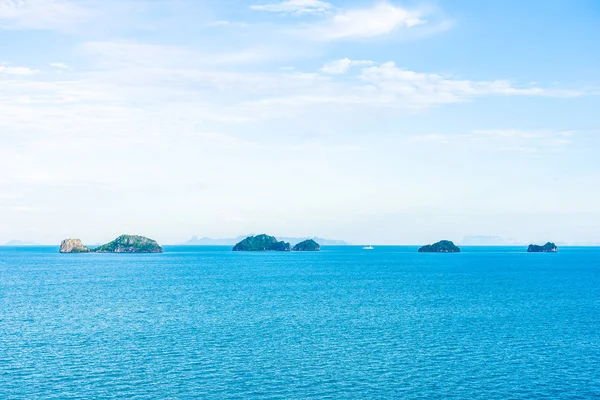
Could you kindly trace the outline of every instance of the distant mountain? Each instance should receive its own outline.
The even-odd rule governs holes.
[[[39,245],[38,243],[30,241],[12,240],[6,243],[5,242],[5,246],[34,246]]]
[[[562,244],[559,242],[555,243],[558,245],[569,246],[585,246],[596,247],[600,246],[600,242],[588,241],[578,241],[568,244]]]
[[[472,236],[465,236],[460,243],[460,245],[467,246],[507,246],[518,245],[522,244],[513,239],[505,239],[498,236],[491,236],[476,235]]]
[[[343,246],[350,244],[346,242],[341,240],[331,240],[323,238],[317,237],[303,237],[299,238],[289,237],[278,237],[278,239],[282,241],[289,242],[293,246],[301,242],[308,240],[313,240],[320,245],[331,246]]]
[[[214,245],[230,245],[232,246],[238,243],[250,235],[245,235],[243,236],[239,236],[235,238],[229,238],[217,239],[205,237],[199,238],[195,235],[188,241],[181,243],[181,245],[199,245],[203,246]],[[321,245],[338,246],[348,245],[347,242],[340,240],[331,240],[315,237],[304,237],[300,238],[286,237],[277,237],[278,240],[290,243],[293,246],[305,240],[311,239]]]
[[[234,245],[247,237],[248,236],[239,236],[235,238],[231,238],[217,239],[205,237],[199,238],[196,236],[192,236],[192,238],[185,242],[181,243],[181,245],[201,245],[205,246],[212,245]]]

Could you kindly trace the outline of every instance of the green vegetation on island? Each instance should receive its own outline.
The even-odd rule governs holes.
[[[156,241],[143,236],[131,235],[121,235],[116,239],[93,250],[96,252],[123,253],[160,253],[164,250]]]
[[[154,240],[142,236],[132,235],[121,235],[116,239],[95,249],[90,249],[82,244],[81,240],[77,239],[66,239],[61,243],[60,252],[63,253],[85,253],[89,252],[106,253],[162,253],[163,251],[162,247]]]
[[[549,242],[542,246],[530,244],[528,247],[527,252],[557,252],[558,250],[557,246],[553,243]]]
[[[291,250],[289,242],[278,241],[275,237],[264,234],[259,235],[247,237],[238,243],[233,247],[233,251],[289,251]]]
[[[292,251],[320,251],[320,245],[315,241],[311,239],[309,239],[296,244],[292,249]]]
[[[428,252],[445,253],[449,253],[460,252],[460,248],[451,241],[443,240],[436,243],[429,245],[424,246],[419,249],[418,252]]]

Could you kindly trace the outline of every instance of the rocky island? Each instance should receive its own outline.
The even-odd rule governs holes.
[[[436,243],[419,248],[418,252],[425,252],[446,253],[451,253],[460,252],[460,248],[451,241],[443,240]]]
[[[163,251],[162,247],[154,240],[142,236],[132,235],[122,235],[114,240],[95,249],[90,249],[82,244],[80,239],[66,239],[61,243],[60,252],[63,253],[86,253],[90,252],[105,253],[162,253]]]
[[[292,249],[292,251],[320,251],[320,245],[315,241],[311,239],[309,239],[296,244]]]
[[[233,247],[233,251],[290,251],[291,249],[290,244],[282,241],[278,241],[275,237],[264,234],[259,235],[247,237],[238,243]]]
[[[116,253],[159,253],[164,252],[162,248],[156,241],[143,236],[131,235],[121,235],[116,239],[95,249],[94,252],[98,252],[105,253],[103,252]]]
[[[89,253],[91,250],[83,244],[80,239],[66,239],[61,242],[59,253]]]
[[[558,251],[558,250],[557,246],[553,243],[549,242],[542,246],[530,244],[528,247],[527,252],[552,252],[554,253]]]

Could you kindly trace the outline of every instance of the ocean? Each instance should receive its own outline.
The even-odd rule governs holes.
[[[376,246],[372,252],[356,247],[325,247],[317,253],[233,253],[229,247],[166,246],[164,254],[58,254],[58,247],[0,247],[0,399],[134,398],[139,399],[249,398],[254,399],[431,399],[583,399],[600,398],[600,248],[560,248],[558,254],[526,253],[524,248],[500,247],[464,247],[459,254],[417,254],[417,247]]]

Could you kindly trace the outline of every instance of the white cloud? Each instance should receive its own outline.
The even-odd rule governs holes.
[[[153,143],[153,137],[175,132],[182,136],[196,132],[197,126],[237,126],[259,123],[269,124],[282,118],[289,120],[326,108],[344,113],[344,107],[359,105],[362,110],[379,108],[426,109],[436,105],[471,101],[481,96],[496,95],[544,96],[559,95],[571,96],[576,93],[551,91],[540,87],[519,88],[508,81],[475,81],[401,69],[391,62],[380,64],[367,60],[341,59],[325,65],[320,73],[280,71],[274,72],[246,72],[217,67],[205,59],[227,61],[229,56],[199,54],[188,48],[144,45],[128,42],[108,43],[89,43],[84,49],[97,61],[90,71],[32,75],[28,68],[0,66],[0,71],[19,71],[24,77],[17,80],[0,80],[0,108],[3,112],[0,127],[6,141],[11,134],[17,141],[27,132],[67,138],[70,146],[90,147],[88,141],[98,141],[112,146],[116,143]],[[361,70],[338,79],[335,74],[346,72],[353,66],[362,66]],[[554,137],[553,143],[562,144],[569,137]],[[511,133],[504,131],[493,135],[500,138],[510,137]]]
[[[231,22],[226,20],[217,20],[219,21],[215,21],[208,24],[208,26],[213,27],[226,26],[231,25]]]
[[[496,138],[501,140],[514,139],[523,139],[527,140],[534,139],[538,139],[561,138],[561,141],[570,142],[569,138],[570,138],[576,133],[569,130],[530,130],[508,129],[487,129],[483,130],[473,130],[471,137],[478,138],[482,137],[491,138]]]
[[[38,211],[38,209],[36,208],[25,206],[18,206],[12,208],[12,211],[19,212],[27,212]]]
[[[338,107],[358,105],[372,107],[416,110],[444,104],[472,101],[478,97],[495,95],[544,96],[577,96],[585,93],[527,86],[521,88],[507,80],[476,81],[403,69],[390,62],[381,64],[368,60],[340,59],[324,65],[319,73],[311,72],[277,71],[270,72],[231,70],[218,67],[257,61],[269,56],[258,49],[249,49],[229,54],[203,54],[184,47],[150,45],[131,42],[96,42],[84,44],[84,54],[92,55],[97,67],[93,71],[78,75],[83,81],[42,84],[38,82],[5,84],[5,92],[17,92],[17,84],[21,94],[10,101],[19,104],[37,104],[51,100],[56,105],[88,98],[91,102],[131,101],[135,103],[154,104],[172,103],[176,100],[181,113],[192,112],[200,120],[240,123],[302,113],[301,108],[316,105],[329,105]],[[347,73],[351,67],[360,67],[358,73]],[[349,74],[338,80],[336,74]]]
[[[346,39],[353,39],[370,38],[390,34],[402,28],[411,28],[428,22],[423,19],[419,11],[413,11],[396,6],[384,1],[376,4],[373,8],[367,9],[356,9],[339,12],[324,22],[310,25],[302,31],[303,35],[315,40],[323,40],[328,41]]]
[[[337,60],[325,64],[321,69],[322,72],[329,74],[341,74],[345,73],[353,66],[371,65],[375,62],[368,60],[351,60],[348,58],[344,58]]]
[[[0,130],[3,139],[0,148],[0,188],[3,193],[25,193],[26,199],[38,199],[24,205],[50,210],[29,225],[21,223],[14,213],[1,214],[10,226],[41,226],[52,235],[64,236],[83,226],[107,236],[115,226],[109,215],[124,207],[133,210],[119,221],[119,229],[136,228],[151,235],[155,225],[162,236],[222,226],[222,214],[232,209],[250,218],[242,224],[226,224],[230,230],[281,229],[303,223],[323,226],[323,215],[332,219],[332,226],[359,210],[394,211],[429,201],[426,211],[434,210],[448,198],[439,194],[466,180],[458,169],[448,173],[452,181],[434,178],[444,162],[422,163],[426,158],[447,157],[452,161],[479,153],[465,150],[460,140],[486,149],[511,143],[514,149],[542,143],[554,143],[556,148],[571,139],[567,136],[519,138],[516,132],[475,133],[455,139],[456,152],[441,147],[433,157],[431,144],[396,146],[384,135],[378,135],[379,129],[409,129],[400,124],[381,124],[378,115],[400,114],[397,110],[422,109],[446,103],[470,101],[485,95],[545,95],[550,92],[542,87],[523,89],[507,81],[476,81],[401,69],[394,64],[345,59],[335,61],[328,71],[289,72],[258,65],[247,71],[239,64],[250,57],[243,51],[236,54],[201,54],[187,47],[158,46],[127,42],[88,44],[76,71],[23,76],[18,79],[0,79]],[[401,187],[388,184],[397,170],[408,170],[416,165],[430,166],[431,172],[415,172]],[[54,227],[72,204],[76,204],[74,224],[57,233]],[[455,189],[451,196],[459,208],[465,192]],[[3,200],[0,207],[22,206],[22,200]],[[302,210],[293,222],[287,218],[289,208]],[[343,78],[331,73],[347,70]],[[89,207],[101,209],[100,213],[89,213]],[[161,209],[159,219],[148,219]],[[351,182],[367,182],[359,188]],[[286,218],[273,218],[274,211]],[[71,199],[66,211],[65,198]],[[342,143],[346,149],[333,147]]]
[[[0,0],[0,29],[10,29],[14,30],[25,29],[43,30],[52,29],[66,30],[74,24],[81,23],[91,16],[91,11],[81,6],[69,1],[63,0]]]
[[[81,51],[86,55],[91,57],[102,66],[112,68],[126,66],[152,68],[165,68],[165,67],[182,69],[191,67],[196,68],[203,66],[231,64],[238,66],[242,64],[262,62],[275,59],[279,60],[287,56],[285,52],[275,49],[257,47],[241,49],[233,52],[205,53],[197,52],[185,47],[139,43],[134,41],[99,41],[97,42],[87,42],[80,46]]]
[[[478,96],[491,95],[516,95],[570,97],[584,94],[578,91],[558,90],[553,90],[536,87],[519,88],[515,86],[508,80],[477,81],[454,79],[437,74],[420,73],[397,67],[394,62],[387,62],[380,65],[368,67],[363,70],[359,78],[370,85],[381,95],[387,95],[387,101],[394,103],[400,102],[412,107],[449,103],[464,102]]]
[[[477,151],[522,153],[536,155],[552,153],[563,151],[574,142],[576,132],[569,130],[549,130],[495,129],[487,129],[485,130],[476,130],[463,134],[446,135],[437,134],[415,135],[408,136],[404,140],[409,143],[425,142],[429,145],[436,144],[446,147],[453,146],[472,149]]]
[[[214,21],[207,24],[208,27],[218,28],[219,27],[234,27],[247,28],[249,25],[246,23],[240,22],[236,22],[225,20],[217,20],[219,21]]]
[[[260,5],[254,5],[250,7],[253,10],[300,15],[305,14],[325,13],[333,8],[331,4],[323,1],[315,0],[289,0],[278,3]]]
[[[516,151],[527,153],[554,152],[562,151],[568,146],[572,144],[576,132],[568,130],[530,130],[508,129],[498,129],[494,130],[475,130],[471,134],[461,135],[462,138],[475,142],[479,142],[488,143],[489,147],[497,149]]]
[[[59,69],[68,69],[68,65],[64,63],[59,62],[55,62],[50,64],[51,67]]]
[[[90,57],[101,66],[107,68],[114,68],[127,65],[132,66],[162,67],[179,65],[181,67],[187,66],[189,61],[198,55],[186,48],[174,46],[168,46],[140,43],[133,41],[122,41],[105,41],[87,42],[81,45],[80,48],[83,54]]]
[[[39,72],[39,70],[29,68],[25,67],[12,67],[4,65],[0,65],[0,74],[13,75],[31,75],[35,74]]]
[[[518,87],[508,80],[478,81],[461,79],[435,74],[411,71],[397,67],[393,62],[379,64],[361,59],[357,64],[376,64],[364,67],[357,75],[353,74],[345,76],[343,80],[336,80],[335,76],[329,77],[323,74],[320,80],[314,80],[294,90],[281,91],[272,96],[267,92],[260,98],[244,104],[248,106],[269,109],[271,113],[284,109],[296,110],[300,107],[309,107],[313,105],[348,106],[358,105],[377,108],[395,108],[409,110],[422,110],[439,105],[472,101],[478,97],[498,95],[507,96],[527,96],[572,97],[587,94],[581,91],[549,89],[538,87]],[[324,65],[321,71],[330,75],[341,74],[347,71],[356,62],[347,58]],[[275,75],[271,79],[277,79]]]

